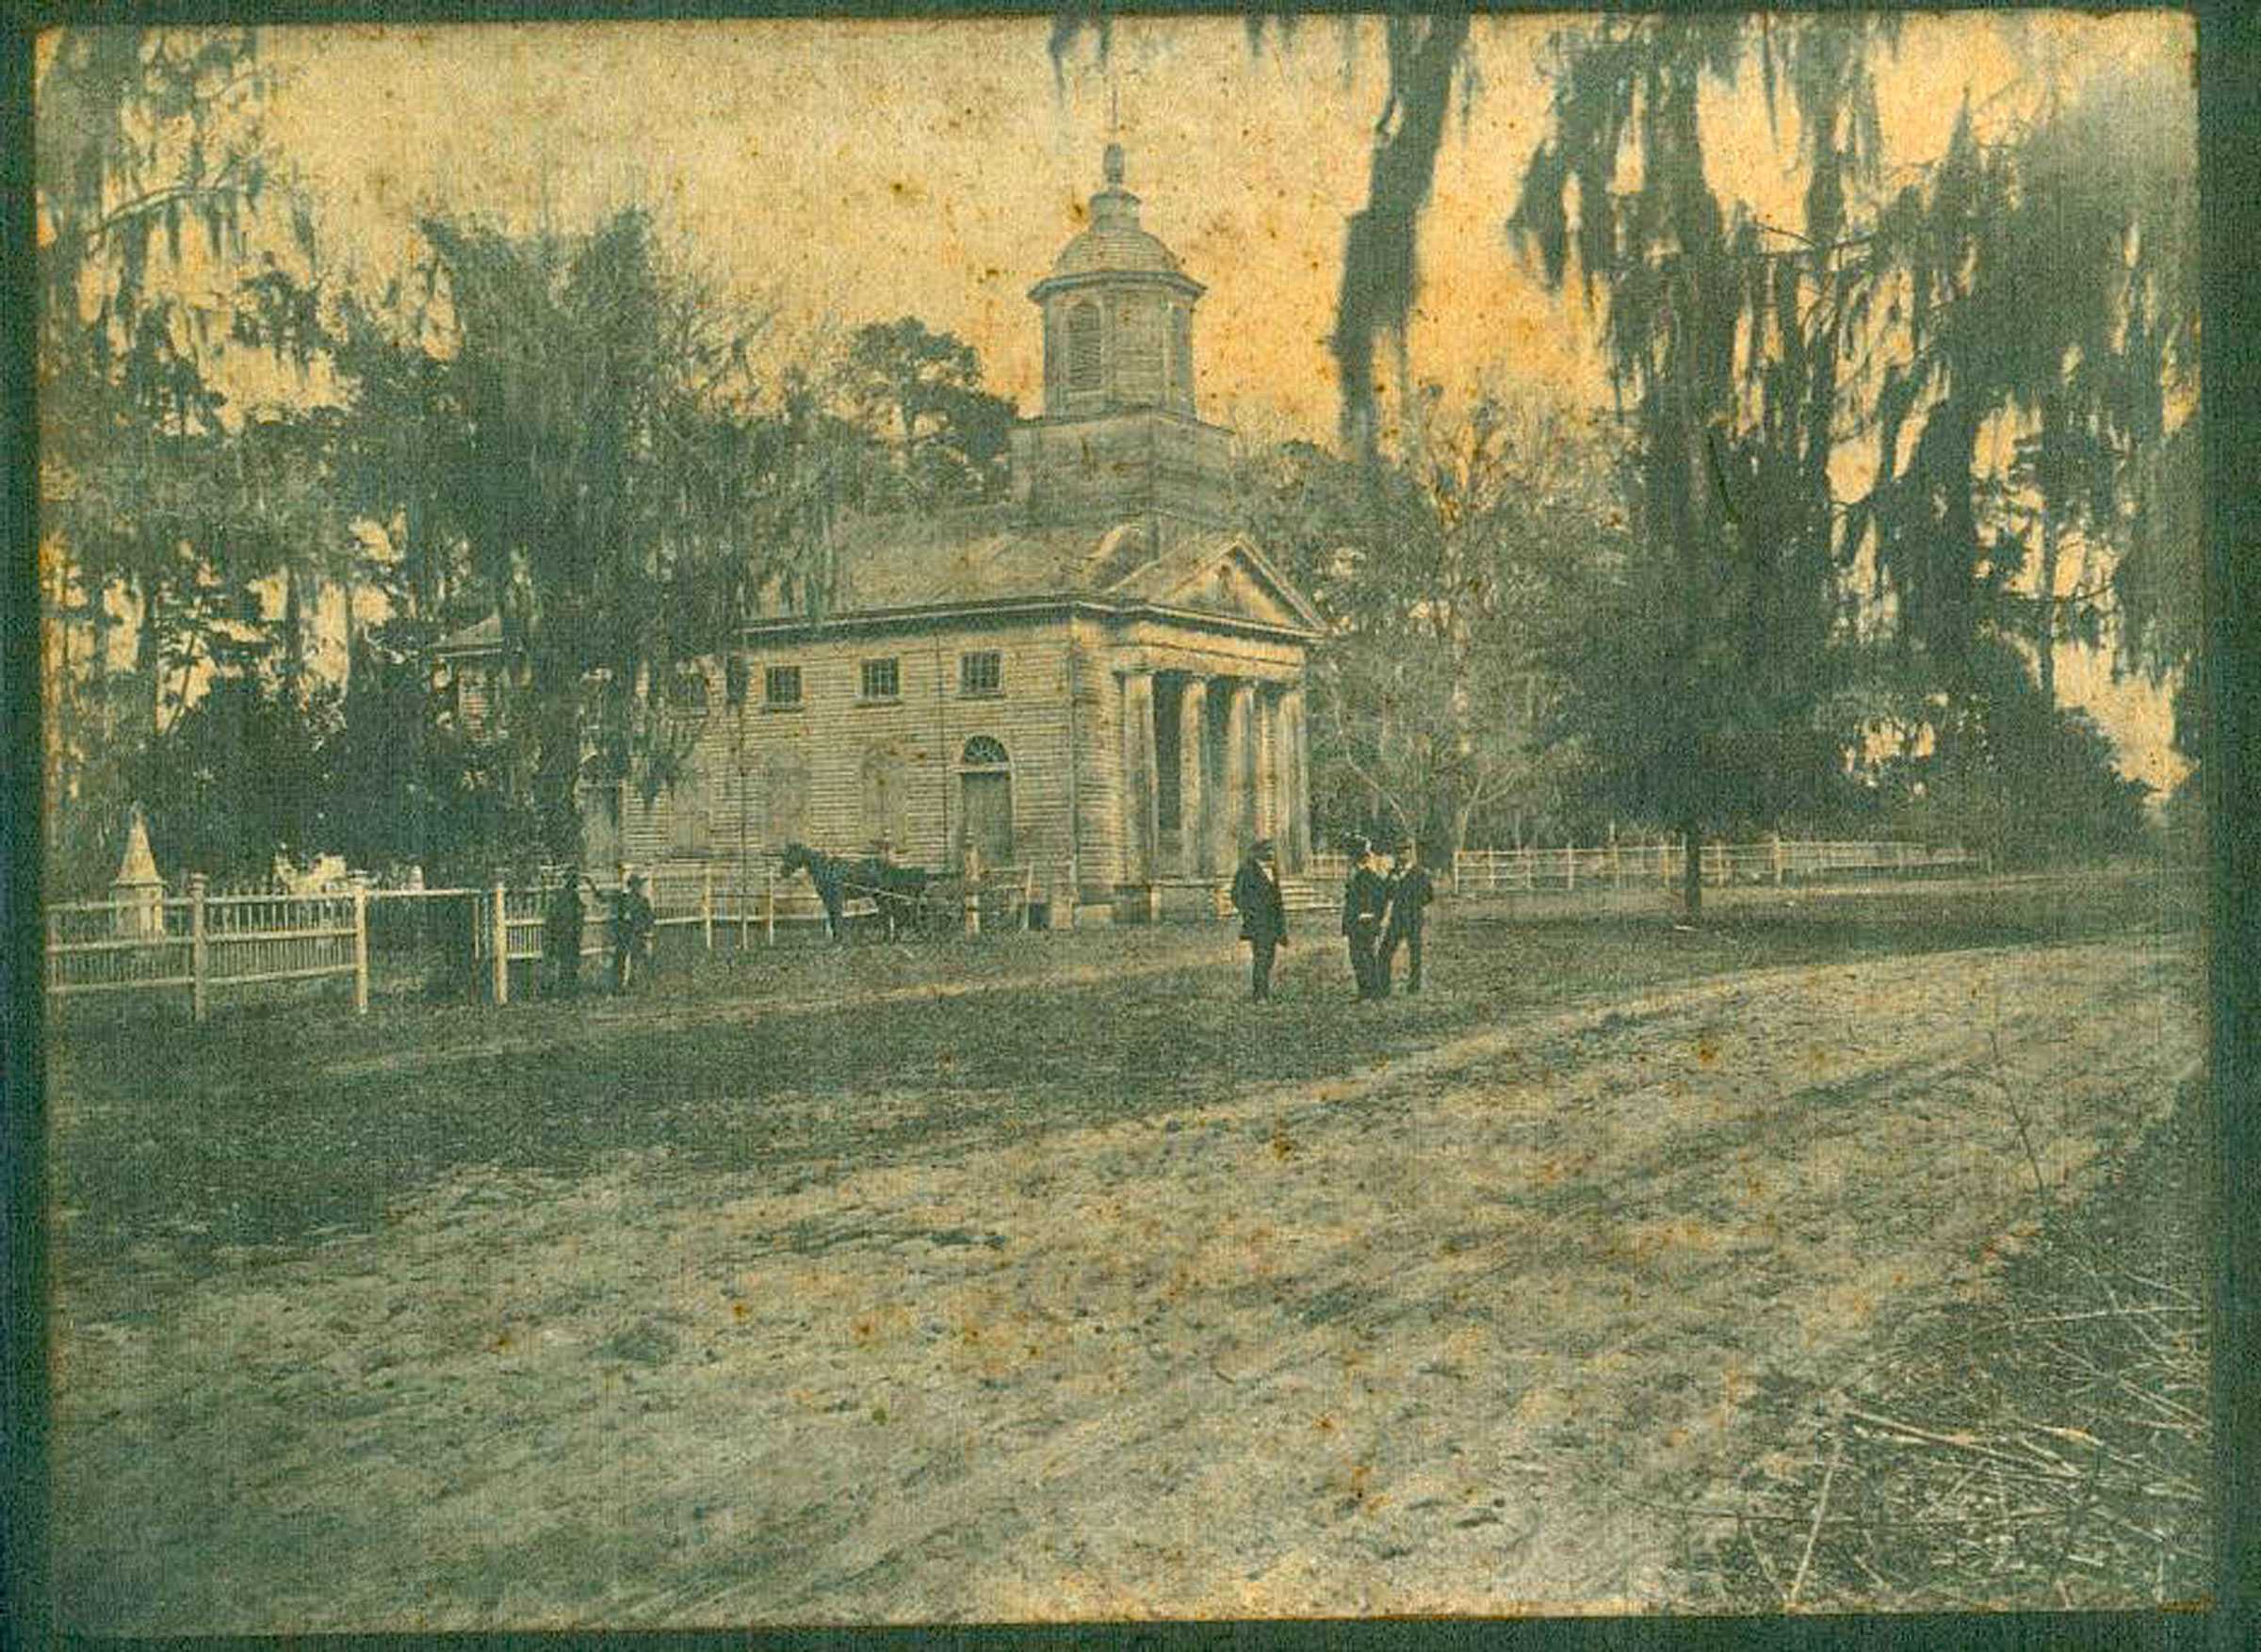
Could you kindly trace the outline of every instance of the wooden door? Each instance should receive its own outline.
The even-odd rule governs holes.
[[[1010,773],[1004,771],[967,772],[961,777],[965,846],[977,850],[984,866],[993,867],[1014,864],[1014,836]]]

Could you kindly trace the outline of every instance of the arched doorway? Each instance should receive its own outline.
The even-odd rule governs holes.
[[[984,865],[990,866],[1009,865],[1014,862],[1014,826],[1010,760],[1003,744],[989,737],[978,736],[967,740],[960,758],[962,848],[977,850]]]

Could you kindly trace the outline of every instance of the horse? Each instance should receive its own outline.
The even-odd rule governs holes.
[[[923,868],[903,866],[876,855],[850,859],[834,856],[798,842],[788,844],[780,855],[780,876],[806,872],[823,906],[828,938],[838,941],[843,937],[843,910],[846,899],[864,898],[872,899],[887,921],[890,934],[896,930],[899,911],[918,912],[931,875]]]

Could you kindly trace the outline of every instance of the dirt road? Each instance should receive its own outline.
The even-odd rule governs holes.
[[[926,1154],[812,1180],[805,1164],[728,1175],[640,1154],[586,1177],[463,1175],[395,1207],[385,1230],[280,1259],[245,1258],[148,1313],[57,1321],[57,1417],[64,1622],[91,1630],[255,1630],[1619,1609],[1662,1604],[1673,1514],[1765,1455],[1745,1403],[1769,1381],[1842,1380],[1888,1318],[1983,1282],[1985,1260],[2090,1167],[2162,1110],[2202,1045],[2188,945],[2128,940],[1747,973],[1598,1008],[1498,1025],[1364,1074],[1124,1123],[935,1135]]]

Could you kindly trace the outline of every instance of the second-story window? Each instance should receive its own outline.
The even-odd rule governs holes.
[[[802,674],[800,666],[771,666],[764,669],[763,677],[763,705],[770,709],[799,707],[803,700]]]
[[[968,695],[995,695],[1002,692],[1000,654],[996,651],[976,651],[960,656],[961,693]]]
[[[865,660],[861,663],[860,698],[866,701],[888,701],[900,698],[900,678],[899,660],[893,657]]]

